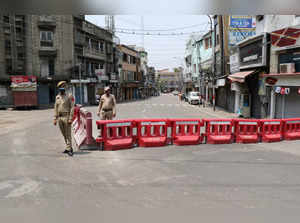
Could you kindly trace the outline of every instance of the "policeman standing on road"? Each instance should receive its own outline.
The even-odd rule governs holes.
[[[72,141],[71,130],[71,126],[74,110],[74,104],[72,100],[73,99],[72,95],[67,95],[66,92],[66,81],[60,81],[57,86],[59,89],[59,93],[56,98],[54,109],[55,114],[54,115],[54,125],[58,124],[61,132],[64,138],[66,144],[66,148],[64,152],[62,153],[66,153],[70,156],[73,156]]]
[[[105,87],[104,92],[105,90],[105,94],[101,96],[97,114],[103,120],[112,120],[115,116],[116,118],[116,103],[115,96],[112,94],[110,94],[110,87]]]

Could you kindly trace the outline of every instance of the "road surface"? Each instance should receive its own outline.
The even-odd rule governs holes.
[[[229,217],[240,217],[239,222],[281,222],[299,218],[300,196],[300,141],[265,144],[261,143],[245,145],[236,144],[228,145],[203,145],[184,147],[171,146],[159,148],[137,148],[130,150],[108,152],[92,151],[77,151],[72,159],[61,153],[64,149],[64,143],[57,127],[52,126],[53,110],[45,110],[19,111],[0,111],[0,218],[1,222],[23,221],[28,222],[55,222],[84,221],[95,218],[100,222],[115,222],[119,221],[132,222],[181,222],[185,221],[210,222],[214,219]],[[117,118],[186,118],[193,117],[202,118],[233,117],[233,115],[222,111],[213,112],[211,108],[203,108],[178,102],[178,97],[166,95],[141,101],[119,104]],[[86,108],[93,112],[95,118],[96,107]]]

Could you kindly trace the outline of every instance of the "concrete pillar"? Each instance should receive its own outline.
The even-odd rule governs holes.
[[[235,107],[234,112],[237,113],[238,113],[239,108],[240,104],[240,92],[239,91],[235,91]]]
[[[271,93],[271,97],[270,112],[270,118],[275,118],[275,110],[276,96],[274,91],[272,88]]]
[[[88,95],[87,86],[88,85],[84,84],[84,103],[88,103]]]

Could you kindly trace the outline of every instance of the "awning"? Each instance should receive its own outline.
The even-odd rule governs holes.
[[[253,74],[253,73],[257,71],[253,70],[252,71],[240,72],[230,75],[228,77],[231,81],[236,82],[244,83],[245,82],[245,78],[249,75]]]

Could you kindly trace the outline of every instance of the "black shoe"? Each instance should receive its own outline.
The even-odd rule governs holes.
[[[70,152],[69,150],[67,154],[72,157],[73,155],[73,151],[71,150]]]
[[[69,152],[70,151],[66,150],[62,153],[66,153],[65,154]]]

